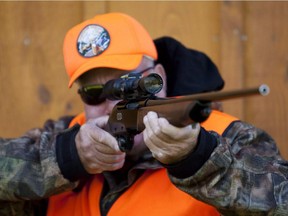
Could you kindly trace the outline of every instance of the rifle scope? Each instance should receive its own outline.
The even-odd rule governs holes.
[[[105,85],[103,89],[103,94],[107,99],[112,100],[142,100],[149,97],[153,96],[157,93],[160,92],[163,86],[163,81],[160,75],[156,74],[157,73],[152,73],[147,76],[143,77],[138,73],[131,73],[126,76],[122,76],[121,78],[108,81]]]

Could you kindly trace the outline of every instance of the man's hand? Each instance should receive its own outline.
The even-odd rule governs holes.
[[[108,120],[108,116],[104,116],[96,119],[90,120],[88,122],[81,126],[80,130],[76,136],[75,142],[79,157],[85,169],[88,173],[93,174],[100,173],[104,171],[111,171],[119,169],[123,166],[125,159],[125,153],[121,152],[118,146],[116,139],[110,134],[102,129]]]
[[[197,141],[198,136],[200,131],[200,127],[199,123],[197,123],[181,128],[176,127],[172,125],[164,118],[159,118],[155,112],[149,112],[144,118],[145,129],[143,133],[145,143],[152,153],[154,157],[162,163],[167,164],[172,164],[177,162],[183,159],[196,147]]]

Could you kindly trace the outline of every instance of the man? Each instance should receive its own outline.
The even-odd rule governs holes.
[[[6,197],[0,193],[2,200],[14,201],[44,198],[68,189],[75,189],[49,198],[48,215],[219,215],[215,208],[221,213],[237,215],[272,214],[285,215],[287,211],[287,164],[280,156],[274,141],[264,132],[231,116],[216,111],[212,113],[209,119],[200,126],[196,123],[182,128],[175,127],[152,111],[144,118],[145,130],[135,137],[132,150],[127,152],[121,151],[115,138],[104,129],[112,109],[117,102],[101,97],[101,86],[110,80],[131,72],[142,73],[144,77],[151,73],[158,73],[164,80],[164,89],[157,95],[161,97],[189,94],[222,89],[223,82],[212,63],[202,54],[188,50],[170,38],[156,40],[157,52],[150,36],[139,23],[127,15],[116,13],[97,16],[74,27],[67,33],[64,43],[64,56],[66,69],[70,78],[69,87],[75,82],[79,85],[79,92],[84,104],[84,112],[72,120],[68,119],[62,120],[55,126],[55,122],[48,122],[45,132],[37,131],[27,134],[26,140],[22,139],[26,150],[31,143],[37,143],[30,153],[23,153],[30,159],[40,151],[41,170],[37,164],[39,156],[34,158],[34,165],[43,176],[35,178],[36,185],[42,180],[50,184],[43,184],[43,193],[38,194],[30,190],[31,184],[25,184],[29,189],[22,187],[15,194],[13,189],[8,190],[10,197]],[[202,67],[199,74],[189,69],[192,59],[198,60],[198,67]],[[20,143],[13,140],[11,149]],[[14,202],[23,208],[25,202]],[[31,182],[32,175],[27,175],[29,179],[23,182]],[[15,215],[15,211],[11,211],[10,215]],[[24,181],[18,177],[17,182]],[[158,52],[160,58],[156,62]],[[27,162],[24,167],[28,168]],[[96,42],[101,39],[101,43]],[[206,203],[200,202],[196,198]],[[52,167],[47,166],[51,163]]]
[[[158,56],[153,41],[143,27],[131,17],[118,13],[97,16],[95,19],[89,20],[71,29],[66,36],[64,42],[64,54],[65,66],[70,77],[69,88],[76,81],[79,86],[79,92],[84,103],[85,114],[73,119],[78,123],[74,128],[79,128],[79,124],[83,124],[80,129],[80,133],[75,133],[76,148],[85,170],[96,175],[92,176],[77,192],[72,191],[53,197],[49,201],[48,215],[67,215],[74,214],[79,215],[100,214],[105,215],[109,214],[126,215],[149,215],[153,214],[168,215],[198,214],[205,215],[219,215],[216,209],[198,201],[179,190],[169,181],[165,170],[152,156],[149,150],[144,143],[143,134],[139,134],[135,138],[132,150],[126,153],[121,151],[115,138],[104,130],[107,120],[113,108],[118,101],[111,101],[101,96],[101,86],[108,82],[132,71],[146,75],[150,73],[157,73],[165,80],[166,76],[163,66],[159,64],[153,65]],[[174,146],[178,140],[179,151],[176,147],[174,152],[170,151],[169,156],[158,160],[163,163],[174,163],[184,158],[189,148],[193,150],[199,131],[199,124],[194,128],[190,125],[183,129],[173,127],[172,134],[169,138]],[[72,145],[68,141],[58,148],[58,161],[64,177],[72,180],[78,173],[71,171],[71,160],[65,161],[65,154]],[[91,41],[95,41],[105,33],[107,42],[101,53],[92,53],[92,47],[83,53],[79,45],[90,46]],[[160,153],[151,149],[155,147],[152,140],[145,143],[150,143],[150,149],[154,155]],[[166,85],[157,95],[162,97],[166,96]],[[152,188],[157,182],[161,183],[156,190]],[[140,192],[133,193],[134,187]],[[88,204],[95,201],[96,206]],[[131,199],[136,204],[129,203]],[[69,139],[71,136],[61,138]],[[176,135],[179,139],[173,139]],[[152,204],[152,208],[146,208]],[[151,113],[152,118],[155,113]]]
[[[175,43],[168,38],[157,41],[159,56],[165,56],[164,64],[153,64],[157,58],[157,53],[152,40],[144,28],[133,18],[121,13],[111,13],[97,16],[74,27],[67,34],[64,41],[64,57],[66,69],[70,78],[69,87],[76,81],[79,86],[79,92],[84,103],[84,113],[75,118],[70,125],[75,131],[75,142],[74,159],[78,155],[86,171],[93,175],[76,191],[69,192],[52,197],[49,201],[48,215],[69,215],[73,213],[79,215],[218,215],[215,209],[194,199],[193,197],[213,205],[223,214],[282,214],[287,211],[287,165],[281,158],[274,142],[265,132],[226,114],[215,111],[201,126],[197,123],[181,128],[173,126],[165,118],[159,118],[155,112],[148,113],[144,118],[145,130],[134,138],[134,145],[131,151],[125,152],[121,151],[115,138],[104,129],[112,109],[118,101],[113,101],[101,96],[101,86],[111,80],[132,72],[147,75],[151,73],[158,73],[164,79],[164,87],[157,96],[162,97],[222,89],[223,82],[216,74],[211,82],[209,75],[192,83],[187,79],[191,76],[185,67],[171,75],[171,71],[165,72],[165,68],[172,69],[173,58],[177,58],[175,65],[179,65],[182,59],[188,65],[189,60],[185,59],[187,52],[179,52],[183,47],[176,43],[177,48],[160,49],[162,43]],[[72,158],[65,159],[65,152],[73,146],[69,137],[63,137],[67,144],[57,146],[59,165],[64,176],[69,179],[77,179],[70,165]],[[84,53],[76,45],[82,44],[89,48],[90,41],[94,41],[105,33],[107,42],[99,54],[91,53],[92,47]],[[205,57],[207,71],[216,70]],[[196,85],[202,81],[207,87]],[[204,58],[199,53],[198,58]]]

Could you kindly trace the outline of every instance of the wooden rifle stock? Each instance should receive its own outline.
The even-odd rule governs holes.
[[[231,99],[256,95],[265,95],[269,94],[269,87],[264,84],[254,88],[236,90],[219,92],[203,93],[184,96],[165,98],[148,99],[141,101],[121,101],[115,106],[109,118],[106,130],[116,137],[118,141],[120,149],[123,151],[129,151],[133,145],[135,135],[143,131],[145,128],[143,121],[144,116],[150,111],[155,111],[159,117],[164,117],[172,124],[179,127],[185,126],[194,122],[203,122],[208,118],[211,112],[211,101],[219,101]]]

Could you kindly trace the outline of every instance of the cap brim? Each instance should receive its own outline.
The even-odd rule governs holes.
[[[143,56],[143,54],[128,54],[126,55],[114,55],[104,56],[93,58],[89,61],[84,64],[79,68],[75,72],[71,78],[70,78],[68,86],[69,88],[72,87],[72,86],[76,79],[86,72],[94,68],[113,68],[123,70],[133,70],[137,68],[140,64],[142,60]]]

